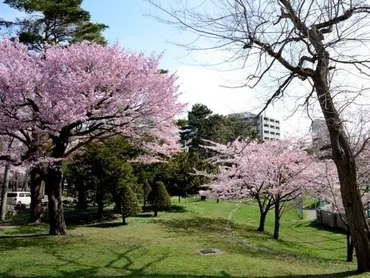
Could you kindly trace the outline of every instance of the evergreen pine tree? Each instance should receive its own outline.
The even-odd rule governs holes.
[[[0,18],[0,29],[5,29],[12,32],[12,35],[21,42],[27,45],[30,50],[35,51],[43,51],[45,43],[50,44],[68,44],[83,41],[88,41],[105,44],[106,42],[101,33],[107,28],[106,24],[92,23],[90,13],[82,8],[82,0],[5,0],[4,3],[15,9],[20,10],[28,15],[23,18],[19,18],[9,21]]]
[[[122,221],[123,225],[126,225],[126,218],[132,216],[134,216],[142,211],[138,200],[135,193],[133,191],[129,185],[125,184],[121,184],[120,192],[121,198],[121,207]]]
[[[154,216],[157,216],[159,211],[167,210],[170,208],[171,204],[171,200],[169,195],[165,186],[162,182],[156,182],[152,187],[152,189],[149,195],[148,200],[152,206],[154,212]]]

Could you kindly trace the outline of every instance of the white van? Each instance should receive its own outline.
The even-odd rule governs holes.
[[[29,206],[31,203],[31,196],[30,192],[8,192],[7,195],[7,204],[10,205],[24,205]]]

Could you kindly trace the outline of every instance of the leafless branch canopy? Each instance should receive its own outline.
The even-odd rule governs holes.
[[[211,49],[230,54],[229,62],[233,61],[255,72],[247,77],[245,86],[253,88],[259,84],[264,78],[271,78],[271,72],[277,81],[276,90],[270,94],[269,104],[283,95],[296,78],[306,82],[308,87],[313,87],[308,82],[313,78],[318,67],[321,53],[327,53],[329,62],[328,68],[331,72],[335,70],[340,73],[331,75],[330,80],[333,84],[333,89],[338,80],[334,80],[334,75],[343,78],[339,71],[354,72],[366,77],[370,77],[370,64],[369,51],[366,46],[370,39],[370,28],[366,27],[369,22],[370,4],[365,0],[225,0],[181,1],[171,1],[147,0],[163,13],[156,18],[181,30],[192,32],[197,38],[188,44],[184,43],[183,46],[191,50]],[[302,106],[308,106],[310,98],[315,96],[311,93],[306,97],[302,97]]]

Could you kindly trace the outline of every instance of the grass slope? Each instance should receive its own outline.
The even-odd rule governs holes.
[[[308,220],[299,220],[294,210],[284,215],[282,221],[281,240],[276,241],[271,238],[273,223],[272,214],[267,219],[266,233],[259,233],[255,231],[258,221],[258,210],[254,205],[208,201],[189,200],[170,213],[160,213],[159,217],[140,217],[128,218],[128,226],[120,226],[120,218],[115,222],[106,222],[82,226],[70,226],[70,236],[62,237],[51,237],[46,235],[47,226],[26,226],[16,229],[0,230],[0,277],[121,277],[198,278],[202,277],[211,278],[222,277],[227,278],[246,277],[306,277],[370,277],[365,274],[355,276],[355,263],[345,263],[345,236],[340,233],[319,229]],[[214,256],[195,255],[195,251],[204,248],[220,248],[225,254]],[[228,224],[228,219],[232,211],[232,222]]]

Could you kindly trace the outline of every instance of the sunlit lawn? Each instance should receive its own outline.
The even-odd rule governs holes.
[[[178,204],[174,198],[175,210],[168,213],[162,213],[156,218],[146,215],[129,219],[129,226],[119,226],[120,219],[113,221],[80,226],[70,226],[70,235],[63,237],[51,237],[46,235],[47,226],[28,226],[0,231],[0,277],[117,277],[121,276],[132,277],[161,277],[165,278],[206,277],[354,277],[355,263],[345,263],[345,236],[340,233],[319,229],[308,220],[299,220],[294,210],[289,211],[282,218],[281,240],[276,241],[271,238],[273,224],[272,213],[267,220],[266,233],[259,233],[255,231],[258,221],[258,210],[254,205],[208,201],[204,202],[191,199],[186,203],[182,202]],[[220,255],[199,255],[195,251],[206,248],[216,248],[225,252]],[[233,210],[232,221],[228,226],[228,218]],[[363,274],[356,277],[369,277]]]

